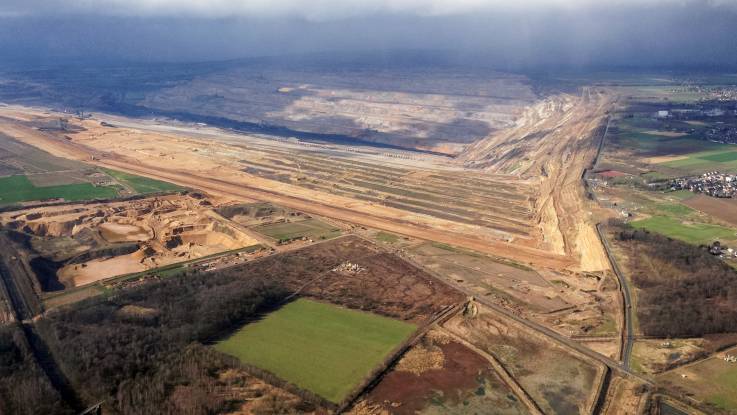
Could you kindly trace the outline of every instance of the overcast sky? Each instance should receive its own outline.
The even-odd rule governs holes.
[[[470,62],[476,60],[499,66],[584,65],[737,65],[737,0],[361,0],[0,0],[0,61],[50,62],[72,59],[154,61],[195,61],[325,51],[352,51],[406,49],[438,49],[453,50]]]

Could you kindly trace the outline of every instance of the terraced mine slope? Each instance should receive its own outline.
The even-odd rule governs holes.
[[[593,159],[611,98],[600,90],[585,90],[581,96],[555,95],[529,108],[513,128],[501,131],[479,142],[460,157],[460,164],[445,157],[368,147],[318,144],[266,136],[240,135],[202,126],[160,124],[114,117],[70,121],[80,131],[57,139],[34,130],[33,126],[47,117],[35,113],[30,121],[19,120],[4,128],[18,139],[74,158],[89,160],[99,165],[236,197],[269,201],[283,206],[397,233],[459,245],[529,263],[554,267],[576,266],[586,270],[606,270],[607,263],[586,213],[581,174]]]
[[[581,97],[563,94],[550,97],[528,108],[513,128],[502,131],[476,143],[460,156],[459,160],[469,167],[481,168],[493,174],[513,174],[532,180],[539,193],[534,206],[534,223],[540,226],[543,236],[543,245],[552,252],[577,257],[582,269],[594,271],[608,269],[608,263],[587,212],[592,206],[585,196],[581,180],[584,169],[589,168],[598,153],[601,138],[606,128],[608,112],[614,97],[602,90],[584,89]]]
[[[531,185],[535,181],[506,174],[494,174],[453,165],[444,157],[366,147],[349,147],[306,143],[295,140],[277,140],[273,137],[233,134],[205,127],[173,126],[111,117],[104,126],[97,120],[72,120],[85,128],[82,132],[55,139],[38,133],[30,122],[17,122],[12,126],[17,138],[72,158],[88,160],[101,166],[166,180],[179,184],[248,201],[261,200],[323,216],[398,233],[462,246],[511,258],[519,261],[557,267],[572,265],[572,261],[559,253],[549,251],[542,240],[541,228],[535,223],[536,189]]]
[[[172,87],[148,93],[139,105],[162,112],[173,112],[182,117],[202,116],[285,127],[298,131],[344,136],[346,140],[353,139],[451,154],[456,154],[469,144],[497,130],[511,126],[523,108],[536,99],[529,81],[523,76],[484,71],[472,72],[460,70],[427,70],[358,68],[334,70],[304,68],[300,71],[242,67],[200,76]]]

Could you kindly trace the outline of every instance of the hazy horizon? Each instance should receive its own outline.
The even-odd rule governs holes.
[[[542,0],[523,2],[495,1],[366,1],[346,7],[342,2],[328,0],[315,3],[293,0],[273,5],[268,2],[109,0],[94,2],[77,0],[23,1],[10,0],[0,6],[0,55],[6,63],[49,64],[64,62],[185,62],[225,60],[254,57],[351,51],[355,54],[400,50],[453,50],[454,60],[464,63],[514,68],[561,67],[658,67],[699,65],[705,67],[733,66],[737,64],[737,1],[676,0],[620,1],[603,4],[586,0]]]

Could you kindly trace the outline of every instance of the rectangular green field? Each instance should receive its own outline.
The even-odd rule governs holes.
[[[646,219],[634,221],[630,223],[632,227],[644,229],[664,235],[671,238],[681,240],[688,243],[695,244],[707,244],[717,240],[733,240],[737,239],[737,232],[733,229],[711,224],[695,223],[686,224],[675,218],[663,216],[654,216]]]
[[[737,152],[734,145],[718,145],[717,149],[695,152],[686,154],[687,158],[661,163],[662,166],[681,170],[688,173],[699,173],[707,171],[716,170],[727,172],[732,172],[737,171]]]
[[[272,238],[281,241],[286,241],[306,237],[314,239],[329,239],[340,235],[340,229],[316,219],[308,219],[303,221],[278,223],[262,225],[254,227],[253,230]]]
[[[135,192],[140,194],[182,190],[183,188],[174,184],[149,178],[109,169],[103,169],[106,174],[107,174],[123,185],[132,188]]]
[[[238,358],[243,362],[271,372],[285,380],[335,403],[340,403],[400,344],[416,330],[416,326],[400,321],[368,313],[303,299],[299,299],[269,314],[262,320],[247,325],[227,339],[217,344],[215,349]]]
[[[737,160],[737,152],[733,151],[731,152],[725,152],[713,154],[708,155],[701,157],[701,159],[711,161],[720,162],[728,162]]]
[[[33,185],[25,175],[12,176],[0,178],[0,205],[6,205],[20,202],[45,200],[62,198],[67,201],[76,201],[109,198],[113,198],[118,196],[118,188],[111,186],[95,186],[90,183],[83,183],[63,185],[39,187]]]

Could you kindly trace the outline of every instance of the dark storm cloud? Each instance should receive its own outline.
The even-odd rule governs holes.
[[[486,0],[279,0],[226,1],[222,0],[3,0],[0,9],[0,55],[4,60],[43,61],[58,59],[118,59],[150,61],[230,59],[240,57],[346,50],[433,49],[451,50],[466,62],[483,62],[501,66],[571,65],[652,65],[693,64],[716,65],[737,63],[737,1],[673,0],[620,0],[616,1],[572,0],[492,1]]]

